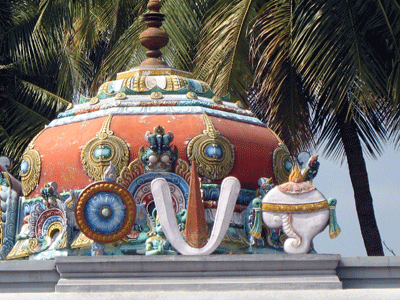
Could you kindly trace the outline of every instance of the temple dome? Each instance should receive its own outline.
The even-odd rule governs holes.
[[[168,42],[168,35],[159,41],[163,16],[158,12],[160,5],[158,1],[149,1],[150,12],[144,17],[149,28],[140,35],[141,43],[149,49],[146,54],[148,58],[138,67],[118,74],[116,80],[106,82],[100,87],[96,96],[92,98],[81,97],[78,104],[71,105],[34,138],[25,152],[21,166],[21,175],[24,194],[29,200],[41,196],[40,190],[49,182],[56,182],[60,191],[81,190],[92,183],[103,179],[104,173],[111,163],[115,166],[119,183],[129,189],[132,194],[137,193],[141,185],[134,180],[148,173],[149,180],[155,176],[170,176],[185,197],[190,170],[190,163],[194,160],[205,191],[204,200],[216,200],[212,191],[226,176],[233,176],[239,179],[243,191],[237,204],[249,205],[259,187],[259,178],[272,178],[277,185],[287,180],[291,167],[290,156],[277,136],[238,102],[233,104],[228,97],[216,96],[207,83],[193,78],[190,73],[171,68],[160,59],[161,53],[159,49]]]
[[[209,86],[204,82],[190,78],[188,73],[171,69],[134,70],[118,74],[116,80],[104,83],[95,97],[91,98],[81,97],[80,103],[59,114],[31,143],[24,156],[21,172],[25,195],[31,197],[40,196],[40,190],[46,182],[56,181],[60,189],[67,191],[73,189],[82,189],[90,183],[99,179],[111,160],[119,173],[131,163],[140,157],[140,149],[149,145],[146,136],[147,131],[152,133],[157,126],[161,126],[167,132],[171,132],[173,136],[170,146],[175,146],[178,152],[177,158],[174,163],[176,169],[183,162],[189,164],[191,159],[195,159],[199,169],[199,175],[208,183],[219,183],[225,176],[235,176],[240,180],[242,188],[256,190],[259,177],[273,177],[276,184],[286,180],[291,166],[284,168],[290,160],[285,148],[273,132],[261,122],[249,111],[213,94]]]

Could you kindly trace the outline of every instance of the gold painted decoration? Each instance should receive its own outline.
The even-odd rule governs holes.
[[[318,210],[329,209],[329,206],[328,201],[324,200],[319,202],[314,203],[298,204],[282,204],[266,203],[262,203],[262,210],[265,211],[284,212],[288,213],[293,212],[310,212]]]
[[[292,162],[290,154],[282,144],[278,144],[280,145],[274,150],[273,157],[273,169],[275,180],[276,181],[278,185],[283,183],[288,182],[290,173],[292,169]]]
[[[57,221],[58,222],[52,222],[47,229],[46,234],[48,237],[52,239],[55,233],[58,232],[61,234],[63,231],[63,226],[61,222]]]
[[[34,149],[27,149],[22,158],[21,168],[20,173],[22,185],[23,192],[25,196],[29,195],[36,187],[39,181],[41,169],[41,160],[40,155],[38,151]]]
[[[127,189],[114,182],[101,181],[92,184],[85,188],[81,193],[77,202],[75,211],[76,221],[79,228],[85,236],[99,243],[109,243],[118,241],[125,237],[130,231],[134,223],[136,215],[136,206],[132,195]]]
[[[223,101],[222,101],[221,97],[214,95],[216,96],[213,96],[212,100],[213,102],[218,104],[222,104]]]
[[[20,168],[20,172],[23,194],[26,196],[30,194],[36,187],[39,181],[41,170],[41,159],[40,154],[37,150],[33,149],[34,147],[34,143],[37,138],[43,131],[43,130],[37,134],[32,140],[25,151],[22,157],[22,160]]]
[[[190,182],[191,167],[190,167],[189,163],[181,159],[178,159],[177,162],[175,169],[175,173],[180,176],[188,183]]]
[[[242,102],[240,101],[238,101],[234,104],[238,107],[244,109],[245,108]]]
[[[120,171],[128,165],[129,155],[129,148],[123,139],[113,135],[113,131],[110,131],[110,126],[112,118],[112,114],[106,118],[100,131],[96,135],[96,137],[87,142],[83,148],[81,154],[81,162],[86,173],[92,178],[96,180],[101,180],[105,171],[109,166],[111,161],[113,163],[119,173]]]
[[[198,99],[198,97],[196,93],[194,92],[188,92],[186,95],[187,98],[190,99]]]
[[[91,99],[89,103],[90,105],[94,105],[98,103],[99,103],[99,98],[95,97],[91,98]]]
[[[115,97],[116,100],[121,100],[126,99],[127,95],[124,93],[118,93]]]
[[[153,99],[158,100],[158,99],[162,99],[163,97],[162,93],[160,92],[152,92],[150,96],[152,100]]]
[[[23,241],[17,241],[16,245],[12,248],[12,249],[7,255],[6,259],[9,260],[27,257],[31,254],[28,249],[28,245],[23,245],[26,247],[23,247],[22,242]]]
[[[31,254],[35,252],[35,247],[39,245],[39,240],[38,242],[37,238],[29,238],[29,242],[28,247],[29,254]]]
[[[196,160],[197,170],[200,175],[212,180],[218,180],[227,176],[233,169],[235,160],[234,147],[228,139],[220,135],[220,132],[216,130],[210,118],[205,114],[202,115],[206,125],[206,130],[204,130],[202,134],[195,137],[188,143],[187,153],[190,160]]]
[[[70,246],[71,249],[75,249],[79,248],[88,247],[92,245],[94,241],[85,236],[81,231],[79,234],[77,234]]]
[[[130,187],[129,186],[135,178],[145,173],[145,169],[140,159],[136,159],[130,163],[128,167],[123,168],[119,176],[116,181],[118,183],[126,188]]]

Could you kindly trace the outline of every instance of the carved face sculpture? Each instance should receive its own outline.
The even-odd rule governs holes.
[[[144,165],[147,172],[171,172],[173,168],[178,157],[178,151],[176,146],[170,146],[170,142],[172,142],[173,138],[172,131],[165,135],[164,127],[158,126],[154,129],[154,133],[147,132],[145,136],[146,140],[149,142],[150,146],[147,146],[146,151],[143,146],[139,151],[139,155]]]

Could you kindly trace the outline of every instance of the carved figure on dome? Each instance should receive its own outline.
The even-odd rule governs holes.
[[[267,193],[267,192],[271,190],[274,186],[272,178],[268,178],[262,177],[258,180],[259,189],[256,191],[256,195],[261,198],[265,196]]]
[[[18,196],[22,196],[22,186],[21,182],[12,176],[9,172],[10,168],[12,168],[12,161],[7,157],[4,156],[0,157],[0,186],[5,186],[9,187],[16,192]]]
[[[154,229],[153,227],[154,234],[147,239],[145,243],[146,247],[146,255],[156,255],[165,254],[174,255],[178,253],[172,249],[172,245],[171,244],[166,238],[159,219],[157,215],[156,219]]]
[[[44,189],[43,187],[40,191],[40,192],[42,196],[44,205],[45,205],[47,209],[53,208],[57,208],[59,205],[58,201],[61,201],[61,199],[57,192],[57,190],[58,186],[56,182],[45,183]]]
[[[67,221],[68,228],[67,229],[67,243],[69,247],[71,243],[74,236],[75,230],[79,229],[78,228],[76,222],[74,210],[75,210],[76,203],[78,199],[78,192],[77,192],[73,190],[69,192],[71,193],[70,194],[66,201],[64,202],[63,206],[65,210]]]
[[[261,209],[257,205],[254,208],[253,205],[259,202],[274,186],[272,178],[261,177],[258,181],[259,189],[255,191],[257,198],[253,199],[252,203],[250,205],[252,211],[249,215],[249,222],[248,226],[251,228],[251,232],[249,229],[249,238],[251,245],[255,245],[259,247],[264,247],[266,242],[275,248],[275,243],[272,242],[275,241],[276,232],[269,230],[267,236],[266,240],[264,240],[261,233],[262,229],[261,227],[263,223],[259,221],[260,215],[256,213]],[[253,227],[255,223],[258,226]]]
[[[116,182],[117,176],[117,171],[115,166],[110,160],[110,164],[104,172],[103,176],[103,180],[111,182]]]
[[[302,173],[296,166],[289,176],[289,182],[277,186],[271,189],[262,199],[256,197],[253,201],[253,208],[255,211],[255,219],[251,234],[256,237],[260,237],[261,227],[261,222],[271,229],[282,229],[288,238],[284,241],[284,251],[289,254],[308,253],[310,249],[313,238],[319,233],[323,231],[329,223],[329,232],[332,239],[340,233],[340,229],[337,223],[335,211],[336,199],[327,199],[313,186],[309,183],[304,181]]]
[[[145,135],[146,140],[149,142],[150,146],[147,146],[146,149],[142,146],[139,151],[139,156],[143,163],[145,167],[146,172],[172,172],[173,169],[178,158],[178,150],[176,146],[170,146],[170,144],[173,140],[173,135],[171,131],[166,134],[164,129],[161,125],[154,128],[154,133],[147,132]]]
[[[308,160],[306,168],[301,171],[304,181],[308,181],[311,183],[312,181],[316,176],[317,175],[320,164],[318,161],[318,155],[314,155]]]
[[[136,206],[137,212],[136,210],[136,215],[135,222],[130,232],[126,237],[126,240],[131,244],[136,244],[145,243],[148,238],[149,238],[149,234],[152,230],[151,229],[150,221],[148,217],[146,212],[145,203],[141,203],[143,204],[137,204]]]
[[[29,221],[30,215],[26,215],[23,219],[23,224],[21,228],[20,232],[16,237],[17,241],[27,239],[29,238]]]

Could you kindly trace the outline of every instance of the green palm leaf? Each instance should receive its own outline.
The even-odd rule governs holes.
[[[296,9],[292,57],[307,86],[319,97],[319,103],[315,110],[315,130],[322,130],[320,141],[329,136],[329,141],[337,143],[328,145],[328,153],[336,150],[335,145],[339,145],[338,140],[332,136],[332,123],[326,122],[326,118],[335,117],[330,115],[347,107],[347,118],[353,118],[358,125],[358,131],[364,143],[364,149],[374,156],[374,151],[380,152],[381,144],[376,142],[376,138],[384,138],[386,132],[380,124],[384,119],[376,100],[387,97],[387,73],[385,69],[385,60],[375,43],[376,30],[382,25],[382,14],[376,2],[366,1],[318,1],[301,1]]]
[[[284,142],[290,151],[294,154],[302,149],[308,149],[312,144],[313,138],[309,122],[310,116],[310,107],[314,98],[304,86],[303,80],[292,63],[291,54],[293,23],[293,9],[291,1],[274,0],[268,2],[262,9],[249,32],[250,40],[250,49],[255,68],[254,86],[257,92],[250,98],[251,108],[260,119],[267,123],[270,128],[275,131]]]
[[[197,77],[209,83],[217,95],[224,96],[230,92],[234,101],[241,99],[246,102],[247,100],[253,77],[251,67],[248,61],[248,41],[246,38],[246,31],[251,20],[256,16],[260,1],[242,0],[226,1],[220,0],[211,8],[211,12],[205,20],[201,35],[202,37],[196,57],[196,64],[194,72]]]

